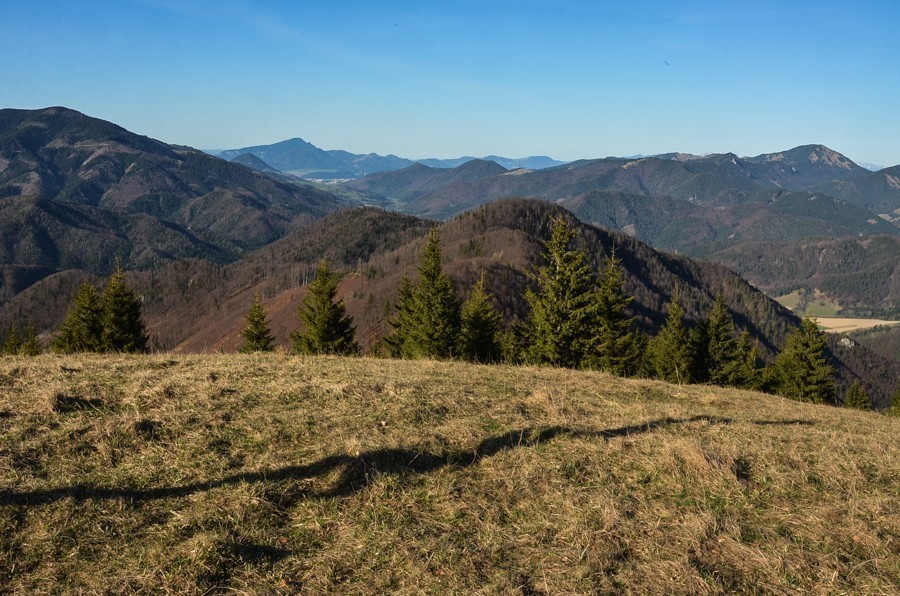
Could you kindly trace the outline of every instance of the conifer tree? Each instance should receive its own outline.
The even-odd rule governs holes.
[[[441,261],[441,247],[437,229],[432,229],[423,251],[418,270],[419,275],[416,283],[402,282],[399,291],[397,313],[391,323],[394,331],[388,342],[393,354],[408,358],[449,358],[455,354],[460,328],[460,305],[449,277],[444,273]]]
[[[17,325],[13,322],[9,328],[2,350],[0,354],[7,355],[18,355],[23,342],[19,336]]]
[[[669,382],[682,384],[691,382],[690,370],[692,362],[688,340],[688,334],[682,322],[682,316],[683,312],[679,303],[680,297],[680,289],[676,288],[669,306],[666,319],[658,334],[651,339],[647,348],[649,368],[656,377]]]
[[[470,361],[485,363],[495,362],[500,359],[501,349],[500,339],[502,327],[502,317],[493,306],[485,286],[485,278],[483,274],[472,290],[470,298],[462,305],[458,353],[463,358]]]
[[[388,321],[392,328],[392,332],[384,338],[384,343],[390,355],[395,358],[400,358],[404,356],[404,347],[408,341],[407,337],[414,324],[414,285],[405,273],[398,286],[398,298],[394,307],[395,311],[394,317]]]
[[[707,380],[713,384],[723,386],[736,386],[741,385],[741,370],[742,364],[738,344],[733,337],[734,327],[731,316],[725,304],[724,299],[720,293],[716,298],[706,323],[707,346],[706,350],[707,372]]]
[[[293,337],[294,351],[301,354],[335,354],[346,355],[358,353],[359,347],[355,339],[355,328],[351,317],[346,314],[346,308],[343,299],[335,301],[338,277],[333,273],[327,260],[322,259],[317,267],[313,281],[309,284],[309,290],[297,312],[302,323],[302,332],[294,332]]]
[[[51,347],[53,351],[63,353],[86,352],[97,352],[102,351],[103,330],[102,313],[100,299],[94,286],[85,281],[80,287]]]
[[[891,404],[886,411],[886,414],[891,416],[900,417],[900,389],[896,389],[891,395]]]
[[[777,391],[784,396],[801,401],[820,403],[831,403],[834,397],[834,369],[826,358],[824,333],[820,332],[814,319],[806,316],[802,321],[801,326],[789,333],[783,350],[777,356],[774,364],[773,373]]]
[[[141,306],[138,298],[125,282],[124,274],[118,264],[101,296],[102,316],[102,349],[108,352],[132,353],[141,352],[146,352],[148,348],[148,339],[141,316]]]
[[[865,410],[870,410],[872,406],[870,397],[866,389],[856,380],[849,388],[844,400],[844,407],[849,408]]]
[[[598,306],[598,317],[593,348],[588,364],[616,375],[636,375],[640,367],[640,341],[633,327],[633,319],[626,314],[626,310],[632,299],[623,293],[622,288],[624,282],[620,259],[616,255],[614,247],[606,260],[605,267],[596,294]]]
[[[537,364],[548,364],[565,367],[578,367],[584,365],[594,346],[595,334],[599,326],[599,315],[600,303],[595,296],[596,277],[587,262],[585,252],[570,248],[577,233],[560,214],[551,221],[551,238],[545,242],[544,264],[536,268],[530,275],[537,285],[537,290],[527,290],[525,296],[530,308],[530,315],[525,327],[525,339],[528,345],[524,354],[526,361]]]
[[[737,345],[737,356],[733,370],[734,385],[740,387],[748,389],[757,390],[761,389],[763,385],[764,375],[764,371],[758,364],[760,360],[758,342],[752,342],[748,331],[744,331]]]
[[[704,383],[709,381],[709,344],[708,321],[698,321],[688,332],[688,351],[690,363],[689,370],[690,383]]]
[[[247,324],[245,328],[241,331],[241,336],[245,339],[245,344],[238,350],[242,353],[265,352],[272,352],[275,348],[275,341],[270,331],[266,310],[263,306],[259,294],[256,294],[253,302],[245,317]]]
[[[40,354],[42,350],[38,342],[35,328],[33,324],[29,324],[26,330],[25,338],[20,347],[19,352],[21,355],[28,356],[35,356]]]

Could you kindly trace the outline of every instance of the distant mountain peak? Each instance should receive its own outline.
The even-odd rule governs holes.
[[[831,166],[850,170],[856,164],[841,154],[822,145],[818,145],[813,147],[809,155],[809,160],[814,163],[820,160]]]

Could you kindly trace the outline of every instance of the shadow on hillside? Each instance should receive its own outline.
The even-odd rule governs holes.
[[[287,495],[280,502],[304,499],[341,497],[350,495],[364,488],[379,474],[402,476],[426,474],[447,467],[462,469],[473,466],[480,460],[508,450],[534,446],[561,436],[576,438],[607,440],[650,432],[659,428],[696,422],[705,422],[711,424],[731,424],[734,420],[723,417],[699,415],[682,419],[669,417],[617,428],[598,430],[577,429],[561,426],[522,429],[486,438],[471,450],[460,450],[442,454],[402,448],[376,449],[355,455],[332,455],[305,465],[288,466],[272,470],[239,473],[213,481],[193,483],[179,486],[142,489],[102,487],[80,484],[52,489],[19,492],[11,491],[0,491],[0,505],[38,505],[69,498],[79,501],[89,500],[122,499],[134,502],[181,497],[221,487],[249,483],[273,483],[318,478],[337,471],[340,477],[325,491],[302,491],[292,497]],[[813,425],[809,420],[769,420],[751,422],[760,425]]]

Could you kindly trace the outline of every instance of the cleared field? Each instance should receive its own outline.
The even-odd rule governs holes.
[[[817,317],[816,321],[821,328],[829,332],[840,333],[873,328],[879,326],[889,326],[900,325],[900,321],[894,321],[875,319],[861,319],[834,317]]]
[[[794,402],[753,392],[613,378],[600,373],[439,362],[239,355],[115,357],[0,358],[0,593],[408,593],[459,594],[655,593],[900,594],[900,418]]]
[[[774,299],[787,308],[794,311],[801,316],[830,317],[834,317],[840,313],[841,307],[838,303],[818,296],[809,296],[802,294],[799,290],[776,298]]]

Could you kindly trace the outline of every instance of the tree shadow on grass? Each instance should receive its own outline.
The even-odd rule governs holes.
[[[272,483],[320,478],[338,470],[339,476],[330,488],[322,491],[304,492],[296,498],[330,498],[348,496],[366,487],[377,474],[388,474],[399,476],[423,475],[447,467],[463,469],[476,465],[481,459],[488,458],[507,450],[532,447],[562,436],[574,438],[611,440],[615,438],[643,434],[660,428],[697,422],[722,425],[734,422],[731,418],[703,415],[687,418],[662,418],[638,424],[600,430],[579,429],[562,426],[523,429],[485,438],[472,449],[452,451],[443,455],[415,449],[393,448],[375,449],[355,455],[332,455],[304,465],[287,466],[271,470],[238,473],[213,481],[192,483],[179,486],[142,489],[92,486],[85,483],[52,489],[29,491],[0,491],[0,506],[19,505],[40,505],[68,498],[78,501],[116,499],[138,502],[181,497],[221,487],[249,483]],[[751,422],[760,425],[813,425],[809,420],[769,420]]]

